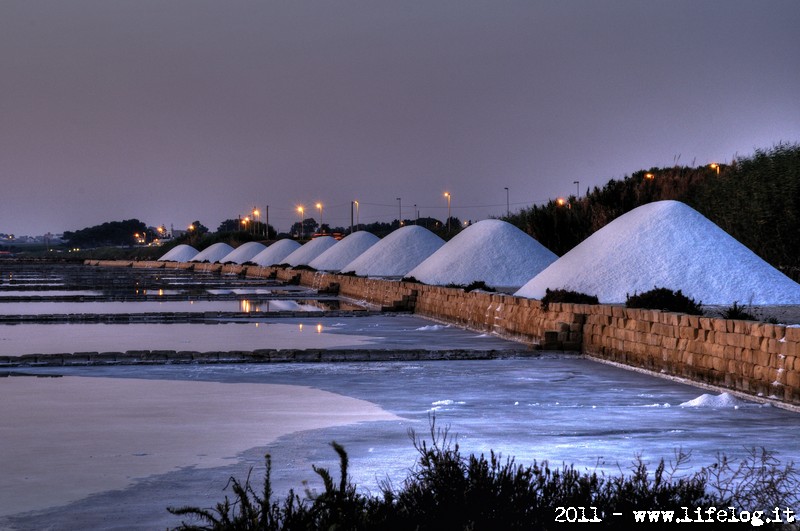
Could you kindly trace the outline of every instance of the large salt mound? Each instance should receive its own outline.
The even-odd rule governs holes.
[[[251,241],[240,245],[219,261],[225,263],[232,262],[238,264],[242,264],[249,261],[260,252],[266,249],[266,246],[258,242]]]
[[[308,265],[313,268],[320,271],[339,271],[380,240],[376,235],[366,231],[359,231],[351,234],[341,240],[314,259]]]
[[[301,247],[301,244],[294,240],[288,239],[283,239],[273,243],[250,260],[257,265],[266,267],[282,263],[284,259],[297,249]]]
[[[207,261],[213,263],[219,261],[233,251],[233,247],[223,242],[220,242],[213,244],[199,253],[189,261],[196,262],[202,262]]]
[[[699,408],[703,407],[718,408],[726,408],[730,407],[737,408],[744,405],[749,405],[749,403],[739,399],[728,393],[721,393],[720,395],[704,394],[694,399],[684,402],[679,405],[682,407],[695,407]]]
[[[160,257],[158,261],[188,262],[200,252],[192,246],[185,244],[179,244]]]
[[[321,236],[311,240],[300,247],[284,258],[282,262],[292,266],[307,265],[313,260],[325,251],[337,243],[336,239],[330,236]]]
[[[524,297],[542,299],[547,288],[572,290],[597,296],[601,303],[625,303],[627,295],[651,290],[656,287],[678,291],[704,305],[731,305],[735,302],[742,304],[767,305],[800,304],[800,285],[780,272],[692,208],[678,201],[660,201],[641,206],[616,219],[579,244],[525,284],[515,295]]]
[[[441,285],[455,284],[468,285],[476,281],[482,281],[495,288],[518,289],[558,258],[555,254],[537,241],[513,225],[501,220],[488,219],[476,223],[465,229],[445,244],[407,274],[426,284]]]
[[[402,277],[441,247],[446,242],[438,236],[429,230],[417,225],[411,225],[397,229],[372,246],[354,260],[340,270],[344,273],[352,272],[360,276],[391,277]]]

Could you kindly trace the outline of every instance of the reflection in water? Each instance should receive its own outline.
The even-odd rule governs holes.
[[[316,330],[318,334],[322,332],[323,325],[320,323],[316,325]]]

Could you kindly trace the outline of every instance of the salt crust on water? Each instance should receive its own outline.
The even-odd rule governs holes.
[[[339,241],[310,262],[308,265],[313,268],[320,271],[338,271],[351,262],[380,240],[376,235],[366,231],[359,231],[351,234]]]
[[[237,247],[231,252],[220,260],[220,262],[225,263],[232,262],[238,264],[242,264],[252,259],[257,254],[266,249],[266,246],[258,242],[252,241],[243,244]]]
[[[721,393],[720,395],[704,394],[696,398],[680,404],[681,407],[710,407],[714,408],[729,407],[738,407],[750,404],[749,403],[739,399],[728,393]]]
[[[494,288],[519,288],[557,259],[556,255],[533,238],[515,226],[502,220],[487,219],[476,223],[465,229],[445,244],[407,274],[426,284],[441,285],[453,284],[468,285],[475,281],[482,281]]]
[[[325,251],[337,243],[336,239],[330,236],[320,236],[309,241],[284,258],[283,262],[292,266],[307,265],[313,260]]]
[[[342,272],[352,272],[360,276],[391,277],[402,277],[445,244],[444,240],[426,228],[416,225],[410,225],[397,229],[369,248],[357,258],[341,269]]]
[[[273,243],[249,260],[258,265],[266,267],[282,263],[285,258],[301,246],[297,241],[289,239],[283,239]]]
[[[198,262],[208,261],[212,263],[217,262],[233,251],[233,247],[223,242],[220,242],[213,244],[199,253],[192,259],[189,261]]]
[[[179,244],[163,255],[159,259],[159,261],[165,261],[188,262],[200,252],[192,246],[185,244]]]
[[[517,296],[540,299],[545,295],[546,289],[567,289],[597,296],[601,303],[625,303],[627,295],[648,291],[656,287],[678,291],[704,305],[731,305],[735,302],[745,305],[800,305],[800,286],[747,248],[698,212],[681,202],[669,200],[643,205],[614,220],[554,262],[516,292]]]

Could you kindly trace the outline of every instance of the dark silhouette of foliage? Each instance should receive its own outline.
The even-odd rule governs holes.
[[[305,489],[305,499],[290,490],[283,502],[273,500],[270,456],[266,455],[266,471],[263,488],[258,493],[250,482],[250,472],[243,483],[232,476],[228,482],[233,494],[209,509],[190,506],[166,509],[172,514],[190,518],[174,529],[182,531],[199,530],[408,530],[529,530],[570,529],[574,519],[585,516],[593,529],[618,529],[631,520],[634,510],[673,511],[679,519],[685,514],[682,508],[741,507],[768,516],[773,507],[796,507],[800,501],[800,476],[793,464],[782,465],[766,450],[750,449],[746,458],[738,462],[729,461],[724,455],[718,455],[716,462],[693,473],[681,474],[691,456],[679,451],[669,464],[662,458],[653,471],[637,456],[628,471],[612,476],[590,471],[580,472],[570,465],[552,468],[546,460],[526,467],[495,453],[463,456],[446,429],[437,429],[432,418],[430,443],[417,438],[412,429],[409,434],[418,453],[418,460],[399,489],[384,481],[380,496],[369,496],[359,492],[348,476],[348,457],[343,447],[335,442],[330,443],[340,459],[340,476],[338,484],[327,469],[312,467],[325,485],[322,494]],[[597,508],[582,515],[565,513],[564,507]],[[648,528],[671,528],[674,523],[664,524],[648,522]],[[780,524],[766,524],[765,529],[780,529]],[[612,513],[622,513],[626,518],[614,517]]]
[[[697,302],[683,294],[681,290],[675,291],[665,288],[654,287],[656,288],[640,294],[627,295],[626,307],[633,308],[656,309],[666,311],[682,313],[693,315],[703,315],[703,311],[701,306],[701,302]]]
[[[546,288],[545,296],[541,298],[542,309],[547,311],[551,302],[561,302],[579,304],[599,304],[598,296],[590,295],[570,290],[560,289],[551,290],[550,288]]]
[[[80,247],[123,246],[133,245],[135,242],[135,234],[145,234],[148,230],[146,225],[137,219],[131,219],[122,221],[113,221],[75,231],[65,231],[63,236],[70,246]]]

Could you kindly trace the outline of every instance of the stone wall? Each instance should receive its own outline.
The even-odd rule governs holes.
[[[234,267],[195,263],[194,268],[244,275],[250,278],[272,278],[338,294],[382,309],[412,311],[425,317],[514,340],[532,347],[550,350],[563,349],[581,352],[586,356],[750,395],[778,401],[782,404],[800,407],[800,327],[687,315],[654,310],[628,309],[623,306],[552,303],[546,311],[540,301],[487,292],[468,292],[458,289],[403,282],[271,267]],[[92,265],[112,265],[106,261]],[[115,264],[130,266],[130,261]]]

